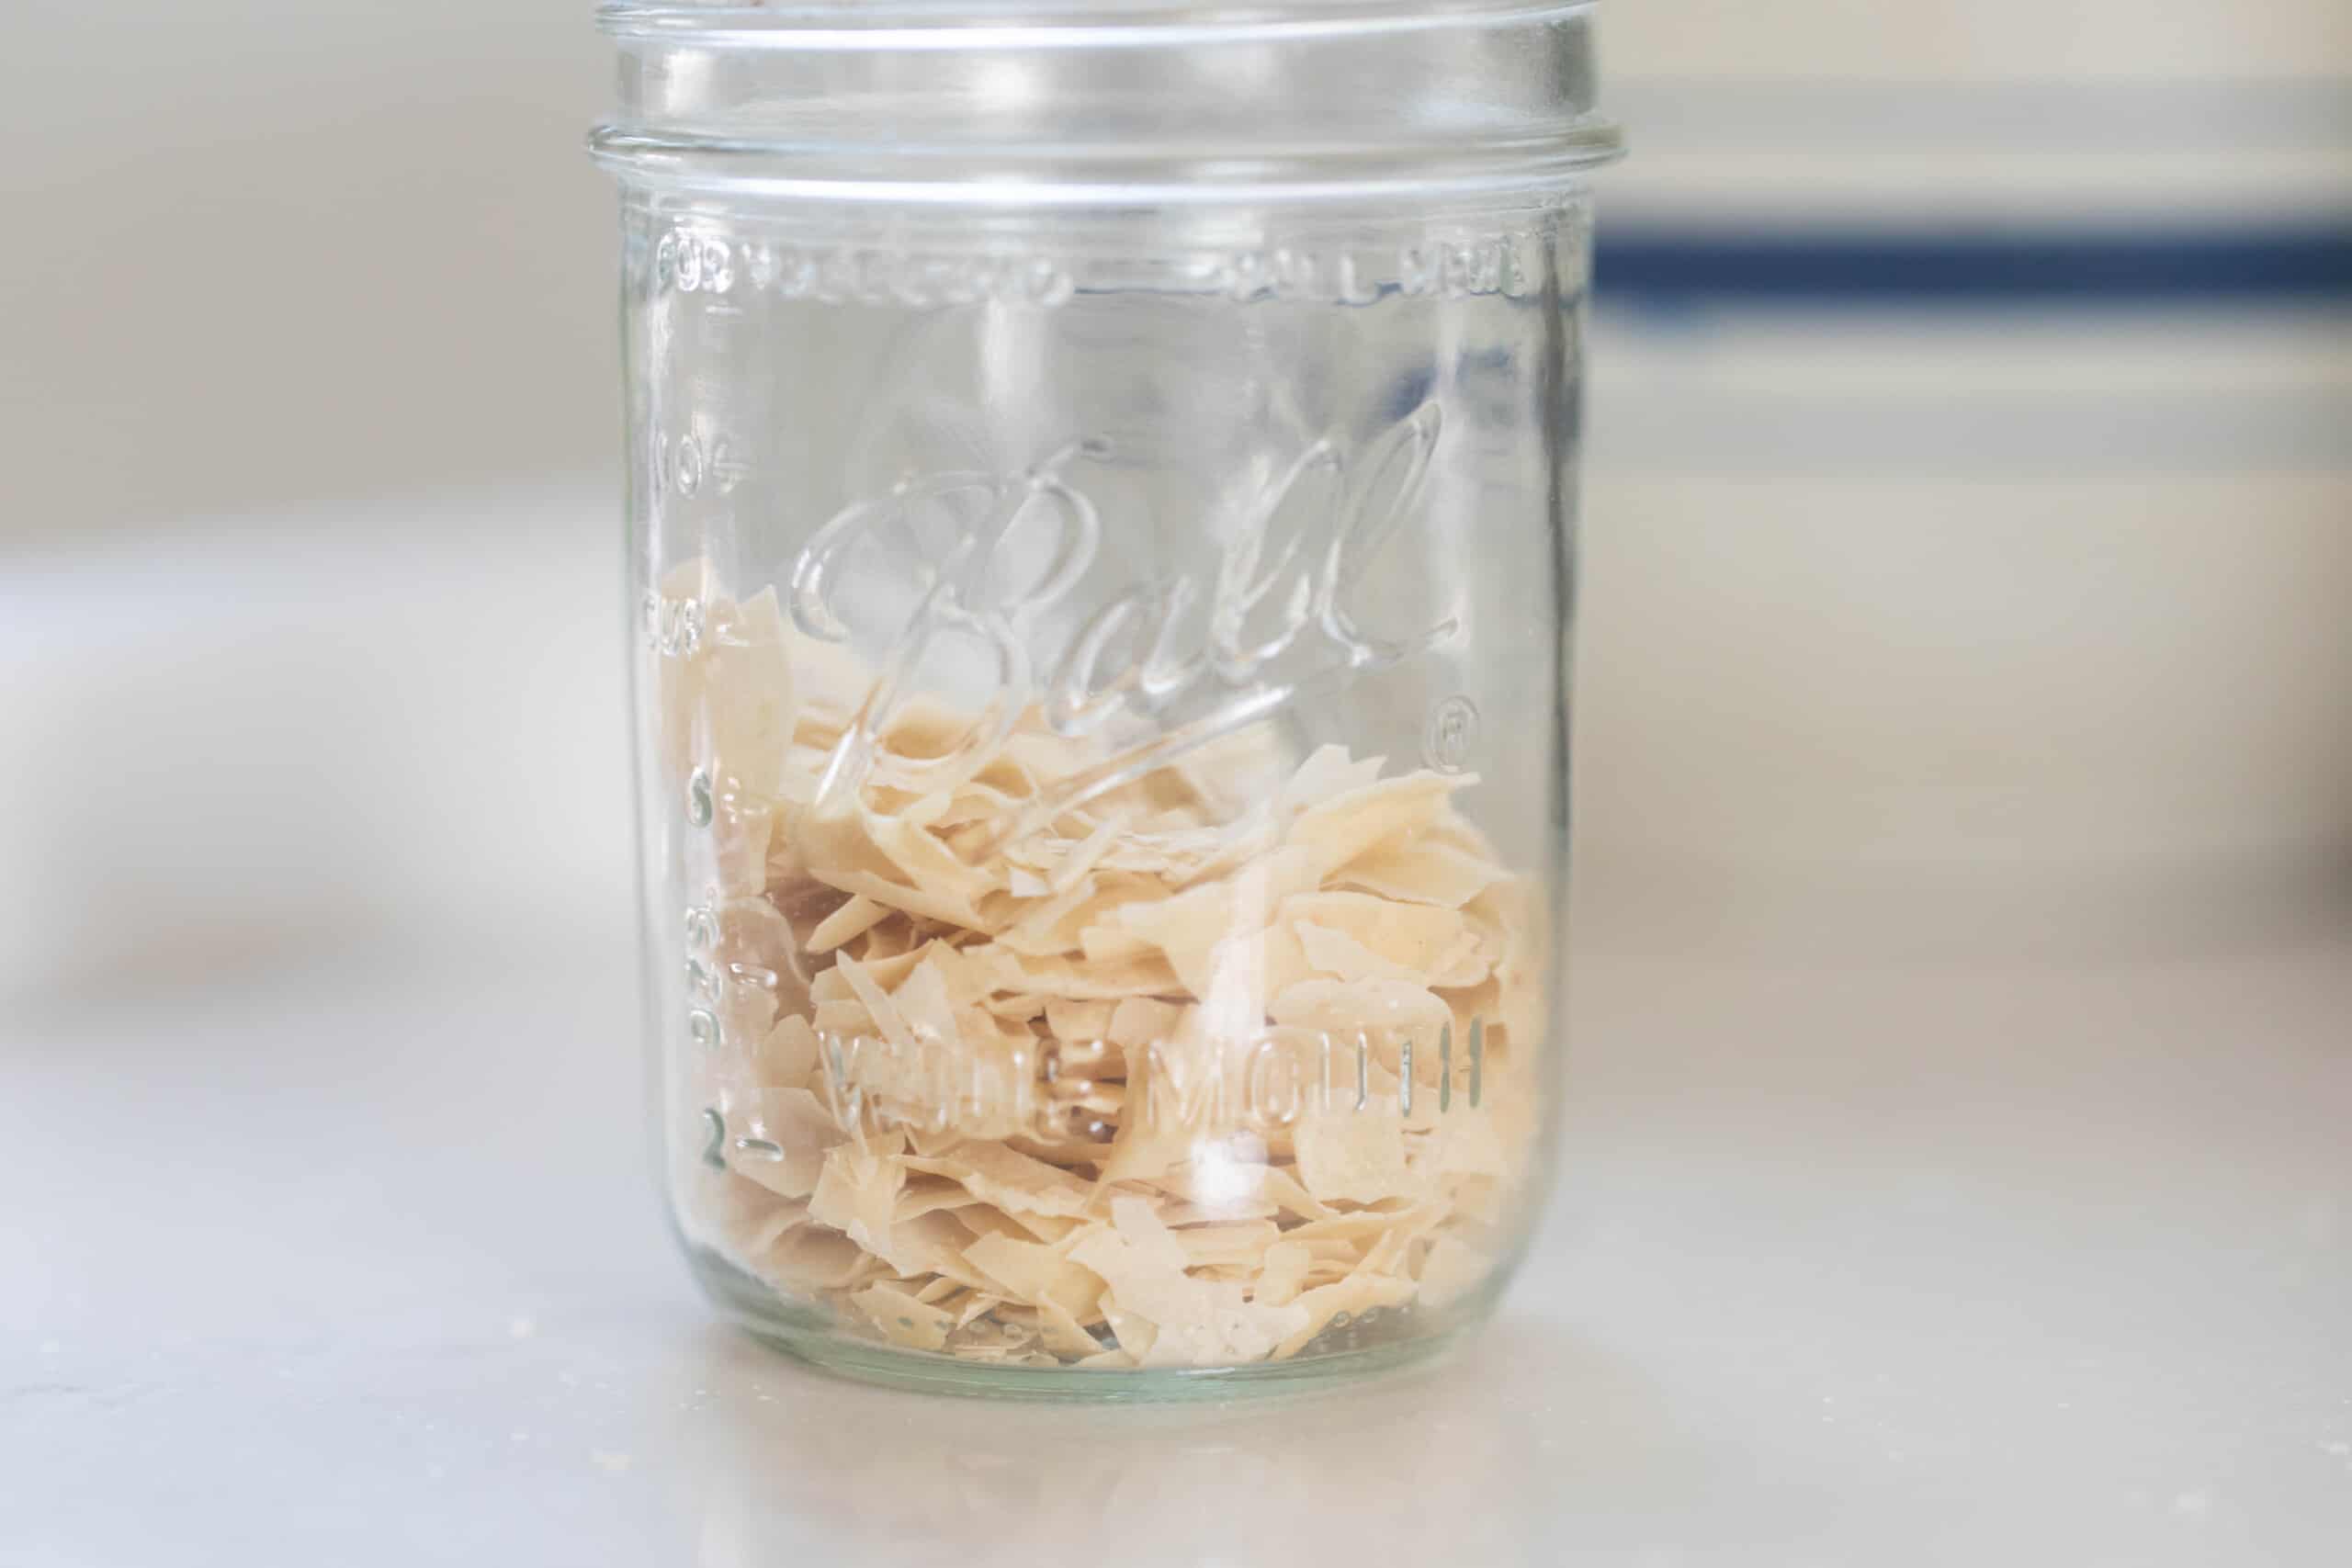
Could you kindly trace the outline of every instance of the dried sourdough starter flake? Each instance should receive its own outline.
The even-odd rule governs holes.
[[[654,686],[664,760],[677,789],[707,788],[718,1043],[685,1066],[722,1112],[727,1134],[685,1194],[695,1222],[744,1269],[892,1346],[978,1362],[1098,1371],[1231,1365],[1286,1358],[1381,1308],[1443,1309],[1472,1295],[1493,1273],[1501,1219],[1533,1145],[1546,990],[1541,905],[1452,804],[1475,777],[1384,773],[1384,760],[1326,745],[1290,767],[1265,726],[1084,798],[1058,790],[1101,768],[1107,752],[1023,714],[995,751],[944,766],[976,733],[974,717],[923,700],[900,706],[872,741],[902,766],[853,801],[820,803],[819,781],[871,682],[846,653],[790,628],[771,589],[735,604],[695,562],[665,579],[664,594],[700,602],[699,634],[665,651]],[[1032,833],[1003,831],[1048,794],[1070,805]]]

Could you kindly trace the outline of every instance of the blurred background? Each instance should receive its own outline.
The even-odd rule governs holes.
[[[1636,155],[1607,178],[1587,513],[1580,795],[1582,941],[1646,945],[1726,928],[1781,942],[1826,922],[1838,941],[2039,942],[2313,910],[2352,881],[2352,11],[2335,1],[2030,0],[1623,0],[1606,17],[1610,101],[1631,126]],[[626,827],[620,747],[612,196],[580,148],[604,98],[607,52],[579,1],[348,0],[329,10],[277,0],[122,9],[35,0],[16,9],[3,96],[18,155],[0,168],[14,239],[0,255],[7,506],[0,514],[0,997],[193,975],[359,942],[625,942]]]
[[[2327,0],[1852,3],[1679,0],[1610,12],[1617,104],[1640,152],[1608,192],[1589,537],[1584,817],[1592,932],[1671,916],[1791,932],[1791,897],[1819,894],[1840,928],[1936,944],[2164,940],[2303,910],[2339,896],[2352,874],[2352,9]]]

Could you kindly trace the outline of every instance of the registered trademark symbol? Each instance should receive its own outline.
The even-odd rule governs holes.
[[[1430,710],[1423,734],[1423,756],[1429,766],[1442,773],[1453,773],[1464,771],[1469,764],[1478,726],[1478,710],[1467,696],[1453,694],[1438,701]]]

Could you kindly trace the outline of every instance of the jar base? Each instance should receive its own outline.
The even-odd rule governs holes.
[[[851,1338],[817,1311],[787,1302],[717,1254],[698,1247],[688,1251],[697,1280],[713,1303],[751,1337],[828,1374],[905,1391],[946,1395],[1052,1403],[1154,1404],[1277,1397],[1342,1387],[1425,1364],[1459,1345],[1487,1318],[1502,1289],[1499,1278],[1439,1314],[1428,1314],[1408,1335],[1351,1348],[1335,1348],[1278,1361],[1219,1367],[1125,1370],[993,1366]]]

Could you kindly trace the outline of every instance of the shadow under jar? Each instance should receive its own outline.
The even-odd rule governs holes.
[[[622,185],[639,823],[658,1146],[674,1224],[705,1289],[743,1326],[826,1367],[926,1388],[1054,1397],[1162,1397],[1363,1373],[1422,1356],[1487,1312],[1523,1247],[1549,1172],[1560,1064],[1554,953],[1566,873],[1566,673],[1589,169],[1615,156],[1615,131],[1593,112],[1589,9],[1441,10],[1299,3],[1229,16],[1102,6],[967,12],[943,5],[615,7],[603,17],[623,56],[621,111],[593,143]]]

